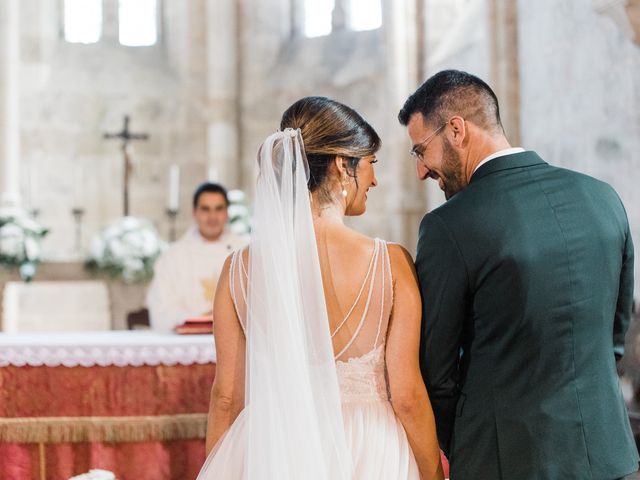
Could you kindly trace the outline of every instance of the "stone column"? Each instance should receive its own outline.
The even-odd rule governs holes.
[[[207,112],[208,116],[207,149],[208,175],[210,180],[218,181],[230,188],[241,188],[242,177],[239,121],[240,101],[239,93],[241,80],[240,63],[239,10],[242,2],[208,0],[207,5]]]
[[[119,45],[119,2],[108,0],[102,0],[102,33],[100,41],[108,44],[115,45]]]
[[[612,19],[620,30],[629,38],[633,40],[635,43],[640,44],[640,0],[592,0],[593,8],[600,14],[606,15]]]
[[[1,0],[0,5],[0,173],[0,204],[8,206],[18,206],[21,200],[19,190],[20,170],[20,135],[19,102],[20,93],[19,84],[19,0]]]
[[[640,0],[626,0],[625,8],[628,19],[633,30],[633,39],[636,44],[640,45]]]
[[[348,8],[347,2],[344,0],[334,0],[334,8],[332,14],[332,31],[337,32],[346,30],[349,19],[350,12]]]
[[[391,207],[387,213],[390,223],[389,239],[401,243],[411,250],[415,249],[419,223],[426,210],[426,191],[423,183],[418,181],[415,175],[415,162],[409,157],[410,142],[406,129],[399,124],[396,118],[398,112],[408,97],[419,85],[419,70],[418,53],[424,51],[418,46],[419,32],[416,0],[383,0],[384,38],[387,53],[386,57],[385,80],[387,92],[386,99],[386,110],[388,111],[389,131],[395,133],[384,139],[382,155],[390,165],[390,182],[389,203]]]
[[[501,118],[508,139],[513,146],[521,146],[520,115],[520,89],[518,43],[518,3],[511,0],[489,0],[489,21],[491,37],[491,79],[490,83],[494,88],[500,104]]]

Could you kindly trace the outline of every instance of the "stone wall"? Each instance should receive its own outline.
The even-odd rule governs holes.
[[[233,188],[244,188],[252,196],[255,174],[255,154],[261,141],[277,128],[282,110],[304,95],[324,95],[349,104],[363,114],[384,138],[378,171],[380,185],[369,197],[369,213],[351,222],[364,232],[401,242],[413,249],[417,225],[424,210],[423,188],[412,176],[413,165],[407,155],[408,137],[395,118],[399,107],[417,83],[411,76],[412,47],[411,0],[384,0],[384,28],[362,32],[339,30],[326,37],[305,38],[293,23],[292,1],[278,0],[248,0],[221,5],[211,0],[162,0],[160,42],[152,47],[125,48],[117,43],[117,1],[104,0],[103,38],[95,45],[68,44],[62,37],[62,4],[45,0],[23,0],[21,11],[21,180],[25,206],[39,211],[39,220],[52,229],[44,244],[46,260],[71,260],[83,257],[92,235],[122,213],[122,162],[119,141],[102,139],[102,133],[120,131],[125,113],[131,115],[131,130],[150,134],[148,142],[134,142],[131,152],[134,162],[130,194],[131,214],[151,218],[165,238],[169,229],[164,212],[167,201],[168,166],[177,162],[181,167],[181,213],[178,219],[178,233],[190,222],[190,197],[194,187],[209,175]],[[82,249],[76,252],[72,207],[84,207]],[[391,20],[395,16],[403,31],[398,31]]]
[[[429,33],[426,54],[426,78],[441,70],[454,68],[467,71],[484,79],[489,79],[491,75],[491,53],[490,45],[491,41],[488,18],[488,0],[472,0],[465,2],[458,1],[451,5],[448,0],[431,0],[428,4],[426,29]],[[430,211],[445,202],[444,195],[435,181],[427,181],[425,187],[428,191],[428,207]]]
[[[624,26],[624,2],[590,2],[518,1],[515,18],[503,15],[501,24],[491,17],[503,3],[496,0],[470,0],[463,5],[458,3],[459,15],[438,17],[439,8],[447,0],[430,0],[433,16],[427,20],[438,25],[442,34],[427,52],[428,75],[445,68],[455,68],[469,71],[489,81],[497,91],[502,110],[508,109],[516,115],[516,122],[505,123],[505,129],[513,144],[537,151],[549,163],[586,173],[609,183],[616,189],[625,204],[636,244],[640,243],[640,190],[638,186],[640,158],[640,49]],[[509,31],[514,20],[517,24],[514,58],[517,64],[507,77],[499,75],[504,48],[496,47],[495,30]],[[429,208],[437,206],[443,199],[431,184]],[[515,88],[517,96],[506,96],[499,86]],[[519,141],[513,143],[513,129],[519,129]],[[636,262],[636,277],[640,279],[640,262]],[[636,298],[640,298],[640,282],[636,282]],[[596,7],[600,4],[607,4],[605,11]],[[612,13],[609,9],[619,7],[620,11]]]
[[[206,126],[203,109],[206,70],[205,57],[203,1],[183,2],[172,0],[161,1],[163,18],[159,44],[148,47],[124,47],[117,42],[117,1],[104,1],[103,38],[99,43],[86,45],[67,43],[62,36],[62,2],[27,0],[21,2],[21,173],[24,204],[40,211],[39,220],[52,229],[44,244],[46,258],[54,260],[79,257],[74,248],[74,226],[71,208],[80,206],[84,207],[83,247],[87,248],[91,235],[122,214],[122,186],[123,164],[119,141],[102,139],[103,132],[120,132],[125,114],[131,115],[131,131],[148,133],[150,137],[147,142],[133,142],[131,153],[134,163],[130,186],[130,209],[132,214],[152,219],[163,235],[167,235],[167,222],[164,212],[167,202],[168,166],[175,163],[181,166],[181,215],[178,222],[179,230],[185,227],[190,217],[190,197],[195,185],[206,177]]]
[[[255,182],[256,152],[265,137],[278,129],[281,114],[291,103],[306,95],[322,95],[346,103],[362,114],[379,133],[383,141],[376,170],[379,185],[369,196],[367,214],[348,220],[352,226],[367,234],[401,242],[413,250],[417,226],[424,211],[424,203],[420,199],[422,190],[412,173],[414,166],[408,154],[409,140],[396,118],[400,106],[415,84],[405,82],[411,72],[405,69],[397,71],[399,63],[394,56],[394,42],[399,33],[393,31],[391,19],[393,15],[404,15],[406,1],[383,1],[384,19],[382,29],[358,32],[340,29],[325,37],[305,38],[288,22],[274,19],[291,19],[290,2],[246,0],[244,10],[242,34],[241,134],[242,186],[251,193]],[[405,43],[404,51],[411,52],[411,43]],[[402,21],[403,29],[412,28]]]
[[[75,258],[72,208],[80,204],[85,208],[83,245],[86,249],[90,235],[121,214],[122,161],[118,141],[103,141],[101,133],[119,131],[124,113],[132,116],[132,130],[150,134],[150,140],[133,145],[134,170],[131,185],[131,213],[153,219],[163,235],[167,234],[166,206],[168,166],[177,162],[181,167],[181,210],[177,231],[182,231],[190,221],[190,193],[211,171],[232,188],[244,188],[251,198],[255,181],[255,155],[260,142],[278,127],[280,115],[292,102],[305,95],[325,95],[353,106],[370,121],[384,139],[377,171],[380,186],[369,196],[369,212],[350,223],[367,234],[398,241],[413,249],[421,215],[444,199],[434,182],[420,183],[413,177],[413,165],[406,152],[410,142],[395,118],[399,107],[419,83],[417,64],[423,65],[427,76],[442,68],[461,68],[519,90],[520,102],[506,96],[502,106],[513,112],[523,147],[535,149],[551,162],[588,173],[611,183],[625,201],[636,239],[640,233],[640,194],[636,188],[640,125],[640,49],[608,16],[598,13],[591,2],[517,2],[517,76],[494,79],[500,62],[491,16],[501,2],[494,0],[428,0],[425,9],[425,48],[416,47],[416,3],[412,0],[383,0],[383,28],[359,33],[341,29],[326,37],[306,38],[300,34],[291,0],[248,0],[223,4],[210,0],[162,0],[160,42],[153,47],[129,48],[117,44],[116,1],[105,0],[104,40],[94,45],[74,45],[62,41],[60,3],[47,0],[21,1],[21,187],[27,207],[39,209],[41,222],[53,228],[44,245],[48,260]],[[416,51],[426,52],[419,60]]]
[[[596,11],[591,2],[555,2],[551,0],[528,1],[520,0],[519,5],[519,26],[522,142],[524,147],[535,150],[550,163],[586,173],[609,183],[615,188],[625,204],[636,245],[640,245],[640,203],[639,174],[640,158],[640,47],[620,29],[611,18]],[[640,262],[636,261],[636,279],[640,278]],[[640,282],[636,282],[636,298],[640,299]]]

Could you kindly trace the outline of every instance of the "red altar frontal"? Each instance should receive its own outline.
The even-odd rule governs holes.
[[[124,332],[0,335],[0,478],[4,480],[64,480],[94,468],[112,471],[119,480],[190,480],[195,478],[205,458],[205,437],[209,395],[215,371],[215,351],[211,335],[184,336],[128,331]]]

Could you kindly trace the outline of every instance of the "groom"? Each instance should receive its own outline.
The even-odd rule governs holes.
[[[616,362],[623,354],[624,337],[630,320],[633,288],[633,246],[625,211],[613,188],[593,178],[546,164],[535,152],[511,147],[505,138],[495,94],[485,82],[465,72],[447,70],[434,75],[409,97],[399,114],[400,123],[407,126],[420,179],[435,178],[449,201],[425,216],[420,227],[416,264],[423,300],[422,372],[434,407],[440,444],[451,460],[451,480],[549,480],[618,479],[638,469],[638,458],[616,372]]]

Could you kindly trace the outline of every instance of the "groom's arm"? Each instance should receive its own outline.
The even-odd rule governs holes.
[[[416,261],[416,267],[423,303],[423,310],[420,349],[420,366],[434,410],[440,447],[448,455],[455,417],[456,406],[459,396],[459,357],[461,332],[466,313],[466,297],[468,289],[468,280],[466,267],[456,242],[440,217],[434,213],[428,213],[421,222]]]
[[[625,336],[630,324],[632,313],[634,285],[634,249],[631,234],[627,223],[627,229],[622,261],[622,267],[620,276],[619,291],[614,322],[613,336],[615,357],[618,361],[624,354],[624,348]]]

